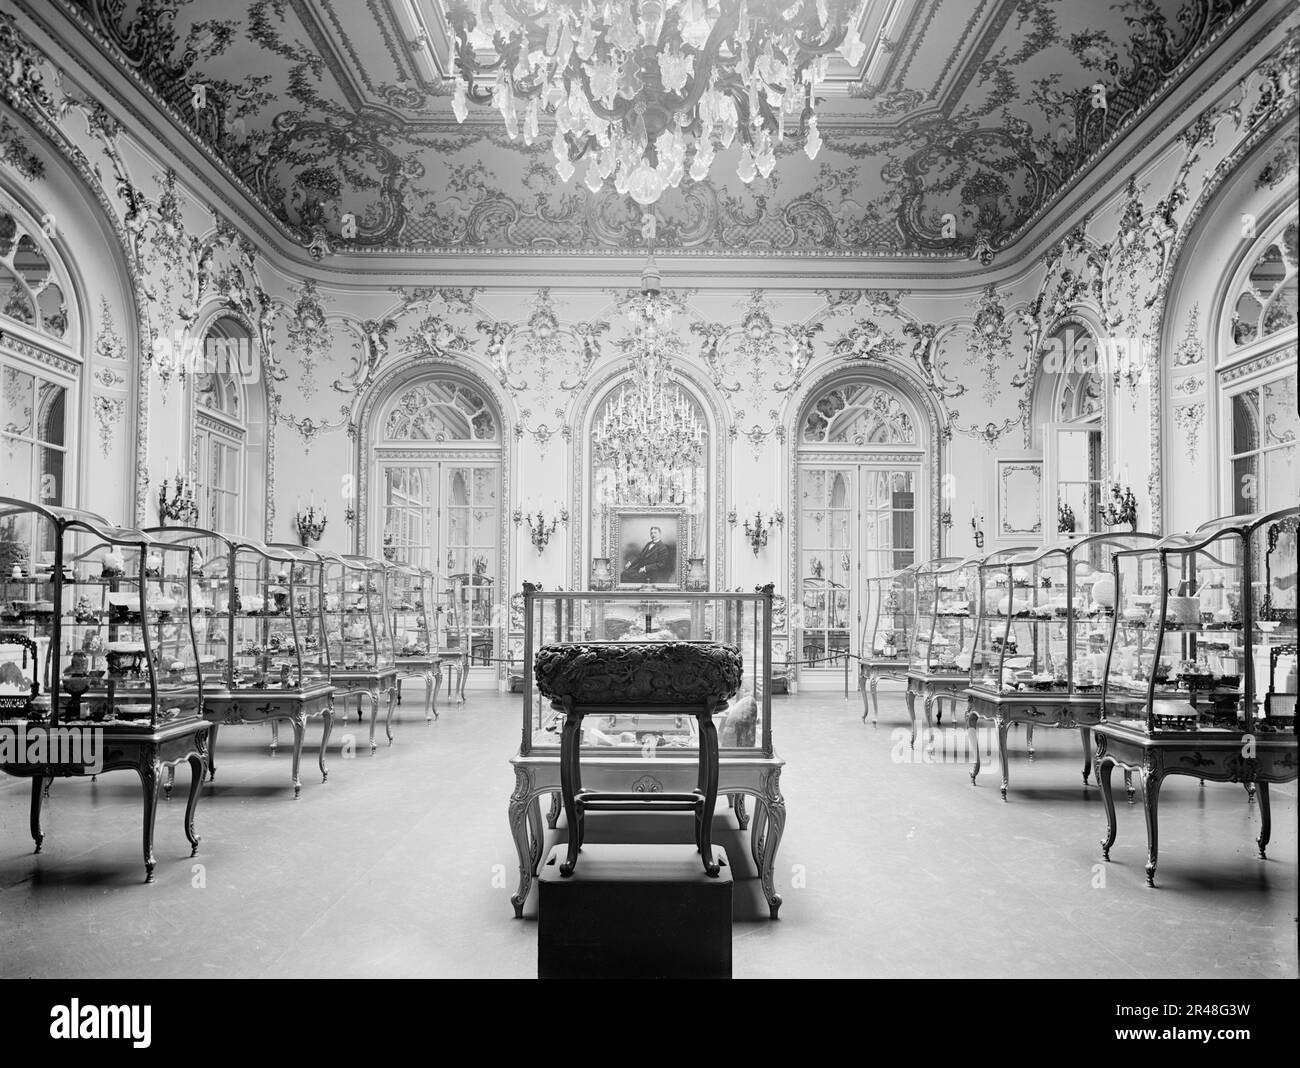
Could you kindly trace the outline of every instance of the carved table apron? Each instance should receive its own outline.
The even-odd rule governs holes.
[[[1087,784],[1092,764],[1091,730],[1101,719],[1101,695],[1019,691],[1002,693],[980,686],[967,688],[967,725],[972,733],[973,761],[970,777],[973,785],[981,769],[980,753],[975,734],[978,719],[983,719],[996,724],[1001,775],[1000,793],[1003,800],[1007,799],[1009,776],[1007,733],[1011,723],[1027,724],[1028,752],[1032,755],[1032,728],[1037,725],[1079,730],[1083,749],[1083,783]],[[1130,772],[1126,772],[1126,784],[1131,804],[1134,794]]]
[[[436,706],[436,692],[440,688],[442,672],[441,660],[436,654],[426,656],[401,656],[397,658],[397,704],[401,703],[401,681],[408,678],[423,678],[425,682],[425,717],[427,722],[439,717]]]
[[[385,729],[389,745],[393,740],[391,721],[397,698],[397,685],[398,668],[394,666],[375,672],[347,671],[331,671],[330,683],[336,688],[336,695],[342,702],[341,718],[346,723],[348,699],[355,694],[357,698],[358,717],[361,718],[361,697],[368,697],[370,704],[369,744],[372,753],[376,750],[375,733],[380,693],[387,694],[388,704],[385,723]]]
[[[727,756],[720,756],[718,795],[739,798],[748,793],[758,800],[751,828],[751,851],[772,918],[776,920],[782,901],[774,886],[774,866],[786,820],[786,806],[778,785],[784,761],[779,758]],[[516,846],[519,864],[519,888],[511,900],[517,917],[521,916],[542,854],[544,832],[539,798],[546,793],[558,798],[561,788],[561,762],[559,752],[545,755],[516,756],[511,759],[517,781],[508,808],[510,830]],[[699,770],[697,756],[642,758],[605,756],[584,752],[582,760],[583,783],[599,790],[645,792],[687,792],[696,786]],[[746,821],[741,804],[735,806],[743,831]]]
[[[278,721],[285,720],[291,724],[294,734],[291,774],[295,800],[300,796],[301,784],[299,769],[306,722],[313,716],[321,715],[324,725],[318,760],[323,782],[329,778],[325,758],[332,730],[335,687],[324,682],[301,689],[252,690],[233,693],[226,691],[204,694],[204,715],[212,724],[209,761],[209,777],[215,778],[215,746],[219,725],[271,723],[272,729],[271,749],[278,747]]]
[[[878,726],[878,702],[877,689],[879,680],[883,678],[898,681],[907,681],[907,662],[905,658],[883,658],[875,657],[860,661],[859,680],[859,690],[862,695],[863,703],[862,721],[866,722],[869,709],[873,726]],[[868,706],[868,695],[870,702],[870,710]],[[913,731],[915,729],[913,716]]]
[[[906,681],[905,702],[911,722],[911,745],[913,749],[916,738],[916,718],[914,705],[918,694],[923,698],[923,710],[927,731],[927,744],[932,744],[928,737],[933,728],[932,709],[937,703],[940,720],[942,715],[942,706],[945,701],[951,705],[953,723],[957,720],[956,709],[959,702],[965,703],[965,691],[970,685],[970,676],[966,672],[936,673],[912,669],[907,672]]]
[[[44,837],[41,827],[41,810],[46,787],[56,777],[83,777],[115,770],[133,770],[139,775],[143,794],[143,852],[147,882],[152,882],[156,861],[153,848],[158,797],[164,767],[174,769],[180,762],[188,762],[191,769],[190,789],[184,816],[185,834],[192,847],[191,856],[196,856],[200,839],[194,831],[194,819],[207,756],[210,725],[205,719],[191,718],[155,729],[116,726],[104,727],[98,743],[103,762],[98,772],[81,765],[3,764],[0,769],[11,776],[32,778],[30,825],[36,853],[41,853]],[[93,722],[77,726],[94,728]],[[28,724],[28,733],[36,728]]]
[[[1291,733],[1261,733],[1251,736],[1229,731],[1202,731],[1168,732],[1152,735],[1111,721],[1095,725],[1097,778],[1101,784],[1107,819],[1106,837],[1101,842],[1104,857],[1107,861],[1117,833],[1116,813],[1109,779],[1114,766],[1139,773],[1143,784],[1143,800],[1147,831],[1147,859],[1145,867],[1148,886],[1153,886],[1158,857],[1158,825],[1157,814],[1161,782],[1167,775],[1182,774],[1208,781],[1256,784],[1261,818],[1261,832],[1256,844],[1262,859],[1271,834],[1271,816],[1268,786],[1297,780],[1297,737]]]

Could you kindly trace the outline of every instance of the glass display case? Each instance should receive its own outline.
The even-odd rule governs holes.
[[[430,570],[388,561],[384,566],[386,586],[385,596],[391,621],[391,631],[398,671],[398,702],[401,702],[401,682],[408,678],[424,679],[426,690],[426,721],[437,717],[435,690],[440,675],[438,619],[441,611],[438,601],[436,576]]]
[[[860,661],[859,688],[863,697],[863,722],[867,720],[869,699],[873,723],[878,723],[878,683],[881,678],[905,681],[912,651],[916,610],[916,574],[920,565],[913,565],[884,575],[869,577],[864,584],[865,611],[859,651]]]
[[[392,741],[391,721],[397,693],[397,669],[392,635],[393,631],[385,595],[385,564],[362,556],[342,556],[325,550],[304,549],[319,560],[321,569],[321,599],[328,658],[331,666],[330,679],[343,706],[342,714],[346,719],[348,700],[356,696],[358,719],[362,718],[361,701],[363,697],[370,701],[370,748],[376,750],[375,731],[381,696],[387,700],[386,732],[390,745]]]
[[[648,591],[549,592],[526,583],[524,601],[522,734],[518,753],[512,760],[517,782],[509,804],[510,825],[519,858],[520,885],[511,902],[520,916],[541,856],[543,834],[540,797],[551,795],[550,825],[554,828],[559,809],[562,712],[539,692],[534,675],[535,657],[540,647],[575,646],[596,659],[618,658],[619,649],[674,642],[714,642],[738,648],[741,661],[740,688],[725,711],[713,716],[719,737],[719,797],[727,797],[742,830],[750,829],[752,851],[773,919],[782,903],[774,882],[775,859],[787,815],[778,783],[783,762],[774,753],[771,720],[773,597],[771,585],[755,593]],[[697,786],[699,752],[697,719],[689,714],[632,712],[627,714],[589,715],[582,721],[581,759],[583,783],[599,789],[626,792],[689,792]],[[752,823],[744,807],[747,795],[758,800]],[[616,671],[607,688],[612,697],[620,690]]]
[[[285,546],[270,546],[193,527],[151,528],[152,537],[196,549],[196,577],[192,593],[196,636],[206,683],[230,692],[295,690],[328,681],[330,668],[321,612],[319,561]]]
[[[1193,531],[1114,554],[1115,611],[1104,673],[1101,722],[1096,726],[1098,770],[1109,823],[1102,851],[1107,860],[1116,836],[1116,815],[1108,781],[1115,766],[1142,777],[1148,842],[1147,881],[1153,886],[1158,852],[1157,809],[1162,779],[1169,774],[1193,775],[1204,781],[1237,782],[1257,791],[1262,823],[1257,846],[1262,858],[1271,833],[1268,784],[1295,781],[1297,771],[1294,702],[1284,691],[1293,681],[1295,646],[1296,528],[1300,508],[1262,515],[1232,516],[1212,521]]]
[[[28,743],[0,766],[6,774],[32,779],[31,830],[39,853],[44,839],[40,817],[45,788],[53,778],[95,775],[118,769],[136,772],[143,791],[143,849],[147,880],[154,878],[154,817],[162,781],[159,769],[189,763],[192,777],[184,830],[194,852],[198,851],[193,819],[206,758],[209,725],[201,716],[204,695],[190,598],[194,580],[194,550],[158,542],[142,531],[114,527],[92,513],[0,498],[0,721]]]
[[[272,749],[278,747],[277,723],[288,722],[294,731],[291,772],[295,798],[302,791],[299,769],[307,719],[320,715],[325,726],[318,758],[323,782],[328,778],[325,755],[332,726],[333,692],[321,597],[321,562],[315,554],[290,545],[268,545],[195,527],[153,527],[150,532],[157,539],[195,550],[196,572],[192,595],[194,625],[206,686],[204,714],[212,723],[208,774],[215,779],[217,729],[223,724],[272,724]]]
[[[1294,674],[1294,662],[1278,652],[1279,671],[1272,668],[1273,652],[1295,645],[1295,530],[1297,509],[1262,516],[1228,517],[1208,523],[1192,533],[1173,535],[1146,547],[1116,553],[1113,574],[1118,608],[1106,662],[1104,699],[1106,719],[1154,734],[1184,731],[1294,731],[1294,720],[1276,720],[1268,696],[1271,685],[1287,686],[1287,673]]]
[[[80,720],[155,728],[169,721],[199,716],[201,705],[198,647],[191,621],[191,550],[159,543],[142,531],[114,527],[91,513],[61,508],[48,508],[0,497],[0,545],[6,566],[0,576],[0,716],[55,723]]]
[[[1157,536],[1143,533],[1107,532],[986,561],[981,567],[982,582],[990,593],[983,601],[971,680],[976,687],[1001,693],[1088,694],[1099,702],[1106,651],[1110,636],[1115,598],[1111,573],[1114,553],[1156,543]]]
[[[450,603],[448,637],[462,643],[469,667],[475,664],[491,665],[494,658],[494,584],[492,578],[481,572],[461,572],[448,575],[449,599]]]

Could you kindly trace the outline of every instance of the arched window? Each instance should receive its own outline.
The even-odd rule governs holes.
[[[1034,396],[1034,415],[1042,421],[1045,481],[1050,490],[1054,486],[1054,498],[1045,505],[1051,511],[1044,525],[1061,533],[1083,535],[1103,530],[1100,515],[1105,479],[1105,454],[1103,438],[1104,369],[1109,355],[1099,346],[1091,331],[1079,321],[1073,320],[1059,324],[1045,339]]]
[[[388,441],[422,441],[442,443],[458,441],[499,441],[499,431],[496,419],[485,399],[469,387],[451,381],[428,381],[416,384],[403,391],[391,407],[384,422],[383,438]]]
[[[840,665],[851,649],[865,579],[914,564],[924,508],[923,475],[926,458],[921,421],[913,404],[889,383],[863,377],[844,379],[816,394],[803,408],[799,421],[797,501],[798,550],[796,578],[802,611],[802,631],[796,634],[805,661],[826,666]]]
[[[55,339],[63,339],[68,332],[69,323],[64,286],[59,279],[43,240],[23,222],[21,213],[0,198],[0,315]]]
[[[72,291],[58,256],[32,217],[0,190],[0,331],[23,340],[0,355],[0,494],[47,504],[66,504],[71,500],[67,485],[75,455],[74,441],[78,354],[68,347],[73,339],[66,300]],[[21,329],[7,329],[14,323]]]
[[[1294,505],[1299,482],[1300,416],[1297,405],[1297,241],[1300,219],[1293,213],[1269,229],[1237,269],[1236,284],[1230,287],[1222,312],[1221,348],[1216,368],[1229,508],[1235,515],[1267,511]]]
[[[265,483],[264,436],[265,432],[264,395],[260,386],[260,359],[250,330],[241,320],[224,315],[209,324],[202,338],[203,370],[191,375],[190,387],[193,410],[191,458],[200,525],[225,533],[258,537],[263,534],[263,504],[260,489]]]

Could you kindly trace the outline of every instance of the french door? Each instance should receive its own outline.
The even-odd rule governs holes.
[[[386,558],[429,569],[437,575],[448,641],[468,641],[473,662],[492,664],[494,646],[493,609],[500,583],[501,463],[487,460],[386,458],[380,455],[378,478],[381,498],[376,517],[378,528],[374,542]]]
[[[916,562],[921,465],[845,461],[841,463],[801,463],[799,474],[799,531],[798,580],[801,625],[795,634],[805,669],[836,668],[841,672],[862,624],[864,581]]]

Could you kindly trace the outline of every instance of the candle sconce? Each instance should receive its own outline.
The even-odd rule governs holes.
[[[970,520],[976,549],[983,549],[985,542],[985,535],[982,528],[983,516],[981,515],[978,520],[973,516]]]
[[[540,555],[562,521],[567,524],[569,516],[566,508],[561,507],[558,516],[547,519],[539,507],[535,516],[517,508],[512,515],[516,526],[526,522],[530,533],[530,539]]]
[[[950,529],[953,524],[953,518],[951,510],[946,510],[941,513],[939,519],[941,525],[946,529]]]
[[[307,512],[297,511],[295,518],[295,523],[303,546],[307,547],[310,543],[319,542],[326,528],[327,520],[324,507],[318,513],[313,505],[309,505]]]
[[[178,472],[173,481],[165,477],[160,487],[158,506],[160,525],[166,526],[167,521],[177,522],[183,525],[192,525],[198,522],[199,509],[195,496],[193,481],[187,479]],[[169,484],[172,488],[169,493]]]
[[[757,510],[752,521],[746,519],[743,524],[743,530],[756,557],[760,550],[768,544],[770,530],[773,525],[783,525],[784,521],[783,511],[778,510],[764,521],[761,510]]]
[[[1112,482],[1109,487],[1109,499],[1100,509],[1101,519],[1109,526],[1129,525],[1132,531],[1136,531],[1137,521],[1137,510],[1136,499],[1131,487],[1117,482]]]

